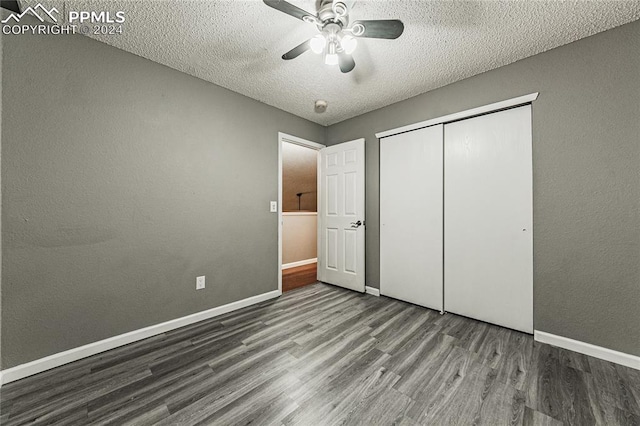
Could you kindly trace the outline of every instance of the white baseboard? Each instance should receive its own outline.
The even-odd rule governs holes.
[[[380,296],[380,292],[379,289],[373,287],[365,286],[365,293],[378,297]]]
[[[311,258],[313,259],[308,259],[289,263],[285,264],[282,265],[282,270],[291,268],[310,264],[317,263],[317,258]]]
[[[545,332],[534,330],[534,340],[544,343],[570,350],[604,360],[632,368],[640,370],[640,357],[587,343],[556,335]]]
[[[151,326],[136,330],[52,355],[7,369],[0,372],[0,385],[12,382],[50,369],[106,351],[191,324],[208,319],[280,296],[280,289],[254,296],[224,305]]]

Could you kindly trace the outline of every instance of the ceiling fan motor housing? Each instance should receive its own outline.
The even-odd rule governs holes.
[[[322,27],[330,23],[335,23],[344,28],[347,27],[349,22],[348,17],[348,10],[347,4],[343,1],[321,0],[318,10],[318,18],[323,23],[318,25]]]

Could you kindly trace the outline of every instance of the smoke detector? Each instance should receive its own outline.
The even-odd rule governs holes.
[[[315,102],[315,106],[314,108],[316,113],[323,113],[326,111],[328,104],[325,100],[318,100]]]

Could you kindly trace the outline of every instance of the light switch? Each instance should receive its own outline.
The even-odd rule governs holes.
[[[277,212],[278,210],[277,205],[277,201],[271,201],[270,204],[270,212]]]
[[[196,288],[197,290],[204,289],[205,287],[205,276],[198,276],[196,280]]]

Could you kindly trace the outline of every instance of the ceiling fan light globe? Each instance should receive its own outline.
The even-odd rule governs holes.
[[[354,52],[357,46],[357,39],[349,35],[345,35],[342,39],[341,41],[341,45],[346,54],[350,54]]]
[[[338,55],[334,53],[333,54],[327,53],[325,56],[325,64],[328,65],[338,65]]]
[[[315,36],[310,40],[310,47],[313,52],[317,54],[321,54],[325,48],[327,42],[324,36],[320,34],[319,34]]]

